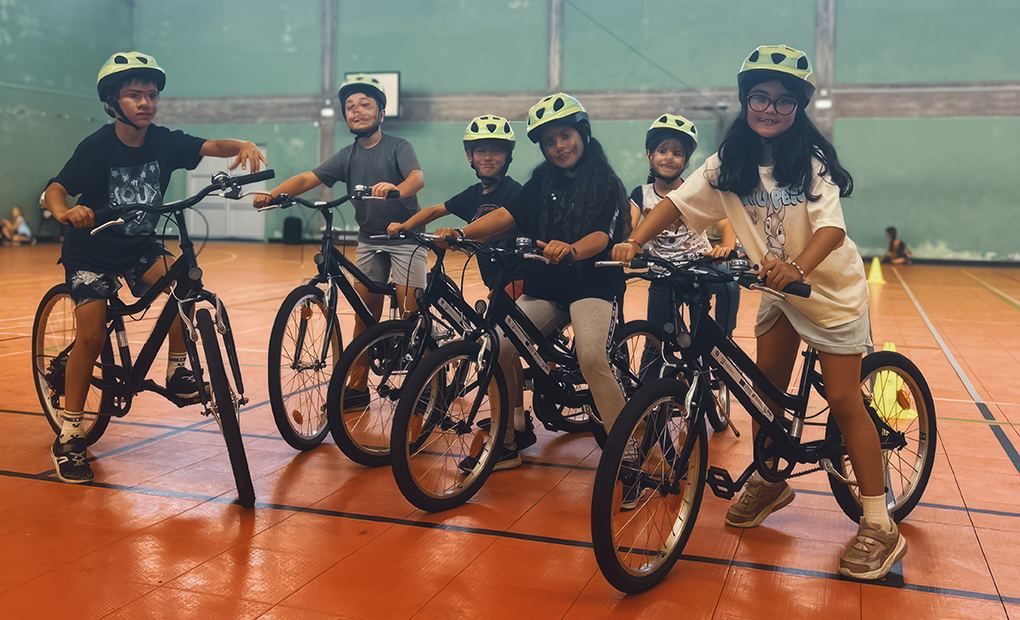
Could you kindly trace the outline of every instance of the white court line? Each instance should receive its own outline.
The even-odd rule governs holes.
[[[1015,306],[1020,307],[1020,301],[1012,297],[1000,289],[964,270],[961,271],[965,274],[980,283],[987,288],[997,294],[1013,303]]]

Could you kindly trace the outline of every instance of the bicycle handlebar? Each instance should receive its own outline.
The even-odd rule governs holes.
[[[117,205],[118,210],[138,210],[161,215],[176,212],[194,206],[211,193],[218,190],[223,191],[223,196],[229,199],[237,199],[241,197],[240,186],[274,178],[276,173],[272,168],[260,172],[232,178],[227,172],[216,172],[211,179],[211,184],[202,189],[194,195],[179,201],[156,206],[141,204],[129,204]],[[123,218],[118,218],[92,229],[89,234],[93,236],[107,228],[124,223]]]
[[[637,254],[631,261],[596,261],[596,267],[617,266],[638,269],[643,269],[651,266],[658,267],[656,271],[651,270],[639,276],[651,280],[663,279],[675,275],[719,281],[733,280],[748,289],[761,291],[785,300],[785,294],[808,298],[811,293],[811,285],[805,282],[793,282],[785,286],[782,292],[767,287],[758,278],[757,274],[747,273],[746,268],[751,265],[742,259],[735,259],[742,262],[740,269],[735,269],[736,273],[721,272],[710,264],[718,259],[711,257],[699,257],[683,262],[674,262],[648,254]]]
[[[303,206],[322,210],[335,208],[351,200],[367,200],[400,199],[400,191],[396,189],[389,191],[385,198],[372,195],[371,188],[363,185],[356,185],[351,193],[347,194],[340,198],[328,202],[307,200],[298,196],[291,196],[287,194],[280,194],[269,201],[265,206],[256,209],[260,212],[270,210],[277,207],[285,209],[295,204],[299,204]]]

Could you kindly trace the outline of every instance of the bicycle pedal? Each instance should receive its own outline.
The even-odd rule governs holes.
[[[707,477],[706,482],[712,490],[714,495],[722,499],[732,499],[739,489],[734,483],[731,476],[727,470],[716,466],[710,466],[707,471]]]

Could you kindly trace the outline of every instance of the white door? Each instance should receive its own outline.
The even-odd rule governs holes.
[[[250,196],[237,200],[231,200],[217,196],[207,196],[202,202],[186,212],[186,220],[189,231],[194,238],[199,239],[205,236],[204,232],[208,228],[208,238],[213,239],[231,239],[264,240],[264,214],[255,211]],[[187,195],[193,195],[210,183],[213,174],[220,171],[228,171],[233,158],[204,157],[196,169],[188,172],[187,183]],[[266,181],[259,182],[243,186],[242,193],[266,190]],[[239,168],[229,173],[235,176],[248,173]],[[260,146],[261,151],[265,154],[265,148]]]

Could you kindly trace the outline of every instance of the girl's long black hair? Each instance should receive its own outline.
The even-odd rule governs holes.
[[[602,209],[617,209],[628,230],[623,231],[625,236],[630,234],[628,217],[624,205],[629,204],[624,186],[612,168],[601,144],[592,136],[586,123],[581,123],[573,127],[581,134],[584,152],[573,170],[574,174],[569,194],[569,202],[561,207],[563,214],[564,241],[570,243],[577,241],[593,231]],[[533,170],[533,176],[541,175],[541,194],[543,198],[538,222],[539,230],[546,231],[550,229],[554,207],[551,187],[555,174],[564,172],[546,159]]]
[[[813,174],[812,157],[821,161],[823,175],[827,174],[838,188],[840,197],[849,197],[853,189],[853,179],[840,163],[834,147],[819,131],[804,111],[808,102],[798,80],[776,72],[767,71],[756,77],[756,81],[748,80],[740,87],[741,104],[739,114],[727,131],[718,152],[721,164],[715,188],[744,196],[758,189],[760,178],[758,167],[761,161],[763,149],[762,138],[751,129],[747,122],[747,95],[755,84],[778,78],[792,92],[798,94],[798,105],[792,127],[772,140],[773,177],[779,186],[803,192],[809,201],[816,201],[821,197],[810,194]]]

